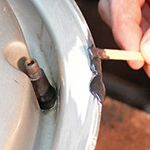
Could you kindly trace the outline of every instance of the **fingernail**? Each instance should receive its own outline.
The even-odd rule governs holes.
[[[150,38],[146,40],[142,43],[141,50],[141,52],[145,60],[149,65],[150,63]]]

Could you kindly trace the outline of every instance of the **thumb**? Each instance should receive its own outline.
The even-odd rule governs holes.
[[[142,39],[141,44],[141,52],[146,62],[146,63],[150,65],[150,28],[149,28]]]

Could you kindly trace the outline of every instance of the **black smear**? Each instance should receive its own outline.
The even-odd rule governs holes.
[[[93,95],[99,102],[103,103],[103,102],[105,99],[105,87],[102,80],[102,73],[101,64],[101,60],[96,57],[92,57],[90,56],[92,55],[93,56],[95,55],[91,53],[93,50],[91,52],[91,49],[93,46],[92,47],[88,49],[89,53],[91,60],[91,70],[93,73],[93,78],[90,85],[90,90]]]
[[[102,74],[101,73],[101,65],[100,60],[99,60],[96,58],[92,59],[91,60],[91,71],[96,75]]]
[[[98,99],[97,100],[101,102],[102,104],[105,98],[105,89],[104,84],[103,84],[101,75],[96,75],[92,80],[90,86],[90,90],[94,97]]]

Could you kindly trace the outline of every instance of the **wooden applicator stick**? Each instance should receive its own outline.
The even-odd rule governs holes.
[[[90,48],[91,52],[90,53],[92,57],[96,57],[102,60],[133,60],[140,61],[144,61],[144,60],[140,52],[128,51],[123,50],[107,49],[101,49],[94,47]]]

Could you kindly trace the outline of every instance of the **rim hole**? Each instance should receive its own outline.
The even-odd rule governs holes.
[[[36,62],[33,60],[28,60],[27,62],[27,66],[31,66]]]

